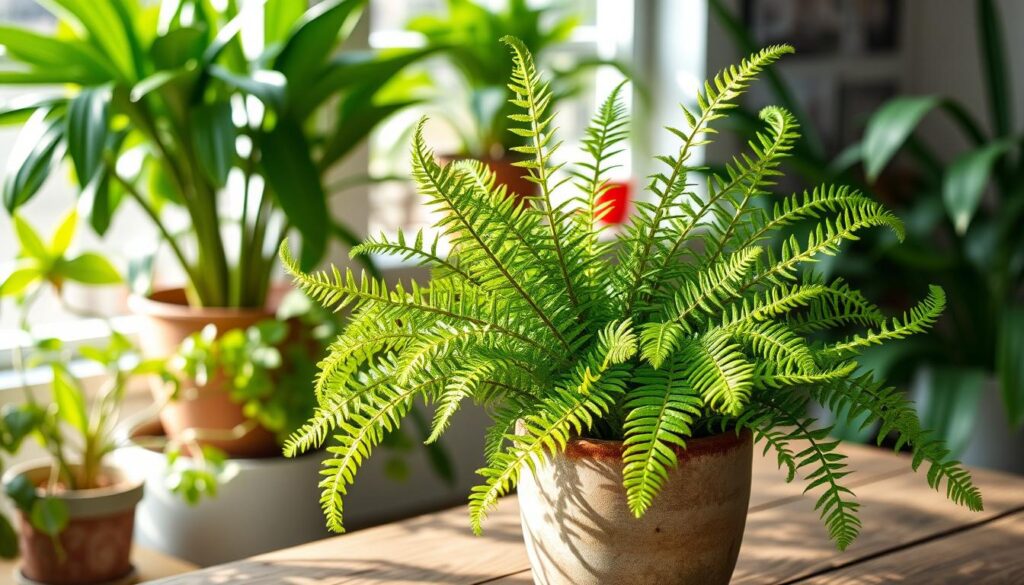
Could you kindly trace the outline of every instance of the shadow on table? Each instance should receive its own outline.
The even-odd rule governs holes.
[[[369,559],[360,561],[329,559],[303,559],[278,561],[244,560],[159,582],[163,585],[186,584],[206,584],[229,585],[240,583],[252,584],[307,583],[328,584],[342,582],[355,577],[361,582],[389,583],[399,580],[403,582],[413,581],[427,583],[452,583],[457,582],[474,583],[493,579],[493,574],[473,575],[460,571],[457,575],[446,571],[422,567],[389,560]]]

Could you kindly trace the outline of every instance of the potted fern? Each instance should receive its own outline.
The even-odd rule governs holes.
[[[11,214],[32,203],[43,182],[66,159],[77,184],[75,205],[98,235],[104,235],[123,210],[136,206],[185,276],[184,287],[159,289],[131,299],[130,307],[143,318],[142,350],[151,357],[168,357],[186,337],[214,322],[221,333],[271,318],[282,292],[273,286],[277,246],[286,233],[301,237],[303,266],[314,267],[334,239],[351,246],[359,241],[350,227],[330,213],[327,180],[380,121],[413,102],[387,83],[432,49],[382,55],[352,50],[337,54],[360,20],[366,0],[327,0],[310,7],[307,0],[214,3],[197,0],[78,0],[58,3],[40,2],[60,22],[53,34],[0,26],[0,43],[11,63],[0,74],[0,86],[44,85],[0,108],[0,123],[25,123],[3,183],[3,204]],[[227,390],[214,382],[203,388],[201,399],[172,401],[161,413],[167,431],[175,435],[199,424],[228,430],[249,420]],[[244,436],[220,445],[237,458],[280,454],[272,431],[258,425]]]
[[[536,580],[543,583],[728,583],[737,557],[748,504],[753,440],[774,451],[791,479],[800,472],[815,493],[828,533],[841,550],[859,534],[858,505],[843,481],[848,469],[835,441],[805,413],[812,400],[882,423],[880,437],[893,433],[914,452],[913,466],[928,462],[927,482],[969,509],[981,509],[981,496],[965,470],[921,428],[911,405],[897,392],[858,370],[857,353],[864,348],[926,330],[942,312],[945,296],[939,287],[899,319],[886,319],[873,304],[841,281],[829,282],[799,269],[874,226],[902,234],[902,224],[879,203],[848,189],[823,187],[770,202],[767,188],[798,135],[792,116],[779,106],[762,110],[763,132],[721,174],[710,175],[701,194],[688,181],[694,149],[708,141],[713,128],[760,70],[792,50],[787,46],[768,47],[716,76],[683,112],[686,128],[671,130],[682,141],[678,151],[658,158],[665,166],[647,184],[652,200],[640,202],[627,228],[610,244],[600,239],[594,206],[605,187],[606,158],[622,135],[608,131],[624,121],[618,89],[603,103],[587,135],[588,158],[573,175],[580,194],[569,204],[553,204],[553,192],[563,184],[550,160],[556,144],[548,107],[550,91],[521,41],[505,38],[513,53],[512,87],[518,132],[529,139],[522,167],[540,191],[528,207],[508,199],[486,166],[471,162],[439,167],[417,128],[413,148],[413,174],[439,213],[439,229],[454,239],[453,255],[442,259],[417,236],[411,253],[408,238],[368,241],[356,250],[393,251],[417,256],[434,271],[429,286],[395,284],[347,272],[303,273],[285,245],[281,256],[297,284],[328,307],[352,307],[354,316],[322,363],[316,386],[318,414],[288,441],[287,453],[295,454],[334,438],[323,471],[321,502],[330,528],[342,531],[342,500],[360,465],[387,431],[399,425],[417,397],[437,405],[431,441],[441,435],[464,399],[483,403],[494,418],[485,446],[487,461],[469,503],[471,527],[478,533],[489,510],[518,484],[524,533]],[[799,219],[819,222],[804,242],[789,236],[775,247],[768,238]],[[832,344],[815,340],[817,332],[837,328],[862,330]]]

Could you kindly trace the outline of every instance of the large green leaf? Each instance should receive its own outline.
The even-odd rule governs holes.
[[[290,36],[284,41],[284,45],[274,61],[274,68],[284,74],[289,81],[291,92],[298,93],[316,78],[325,61],[339,41],[347,38],[360,19],[366,0],[326,0],[309,9],[302,17]]]
[[[927,395],[922,398],[922,423],[925,428],[932,429],[944,440],[951,451],[955,454],[961,453],[967,446],[974,430],[979,401],[985,384],[986,372],[971,368],[949,367],[936,367],[931,372]]]
[[[1012,110],[1012,102],[1009,73],[1006,62],[1005,46],[997,4],[994,0],[979,0],[977,4],[978,16],[978,38],[982,54],[987,93],[990,105],[990,112],[994,128],[999,136],[1007,136],[1013,131]]]
[[[396,112],[417,102],[411,101],[381,105],[374,105],[369,97],[365,99],[354,97],[342,104],[337,124],[328,137],[320,162],[320,169],[326,169],[343,158],[356,147],[384,120]]]
[[[308,269],[316,265],[322,257],[325,251],[330,221],[325,195],[318,170],[310,156],[310,148],[298,123],[286,117],[281,117],[272,131],[266,134],[260,144],[262,151],[262,162],[268,184],[291,225],[299,231],[302,236],[301,264]]]
[[[105,235],[111,224],[113,215],[122,200],[122,192],[110,181],[110,171],[105,167],[101,167],[88,183],[79,191],[78,206],[78,211],[85,218],[96,234],[101,236]]]
[[[267,47],[284,40],[292,29],[296,22],[302,15],[306,8],[306,2],[291,0],[267,0],[264,6],[264,42]]]
[[[13,212],[33,197],[49,176],[54,165],[63,156],[65,124],[60,117],[48,117],[49,111],[42,109],[35,112],[20,133],[9,156],[7,170],[3,186],[4,205],[9,212]]]
[[[39,95],[21,95],[3,104],[0,108],[0,125],[20,125],[25,123],[33,113],[40,109],[48,109],[57,104],[62,104],[67,100],[61,96]]]
[[[192,111],[192,134],[194,138],[194,147],[202,169],[217,187],[225,185],[229,172],[233,165],[235,156],[236,129],[232,120],[232,107],[229,101],[216,102],[218,103],[204,105]]]
[[[890,100],[871,116],[866,126],[862,152],[867,176],[870,180],[874,181],[896,153],[903,145],[926,114],[940,104],[940,98],[933,96],[906,96]]]
[[[83,391],[76,382],[62,366],[56,365],[52,368],[53,375],[52,388],[52,398],[57,407],[57,413],[60,418],[69,424],[84,436],[88,433],[88,422]]]
[[[67,126],[66,133],[68,154],[72,161],[80,185],[85,186],[92,180],[103,163],[109,132],[109,106],[111,98],[111,90],[105,87],[85,89],[70,102],[66,116]]]
[[[437,52],[438,48],[429,47],[424,49],[403,52],[385,57],[380,57],[371,51],[357,53],[347,52],[332,60],[325,68],[322,75],[318,76],[308,88],[304,88],[301,94],[293,96],[297,112],[309,112],[332,96],[343,90],[356,87],[367,87],[380,88],[410,65]]]
[[[80,41],[60,39],[9,26],[0,26],[0,45],[4,45],[7,55],[15,60],[25,63],[38,70],[73,70],[77,73],[75,80],[101,82],[109,79],[114,73],[92,47]]]
[[[285,99],[287,79],[277,71],[268,71],[258,70],[249,75],[234,73],[222,67],[215,65],[209,68],[210,75],[243,92],[252,95],[274,110],[282,109]]]
[[[980,203],[994,166],[999,159],[1013,144],[1003,141],[999,141],[961,155],[950,164],[943,180],[943,201],[958,233],[965,233]]]
[[[86,32],[90,42],[101,51],[106,59],[115,65],[117,70],[126,77],[132,77],[136,72],[134,60],[136,52],[133,47],[121,16],[111,0],[48,0],[48,4],[59,6],[58,14],[64,12],[63,16],[70,16],[79,23]]]
[[[120,274],[108,260],[99,254],[88,252],[69,260],[58,262],[54,268],[56,273],[70,280],[89,285],[102,285],[117,284],[122,281]]]
[[[149,50],[150,55],[157,68],[163,70],[172,70],[184,67],[191,61],[200,59],[206,47],[207,32],[201,28],[195,26],[176,28],[171,30],[154,40]]]
[[[1018,428],[1024,423],[1024,307],[1009,307],[1000,315],[996,357],[999,382],[1008,420],[1013,427]]]

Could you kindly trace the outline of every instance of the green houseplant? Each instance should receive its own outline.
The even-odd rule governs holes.
[[[135,347],[126,337],[111,329],[108,345],[67,348],[56,338],[35,339],[27,360],[19,347],[15,350],[24,396],[22,403],[7,405],[0,416],[0,447],[5,453],[16,454],[26,439],[36,440],[48,458],[24,462],[7,468],[3,478],[4,490],[14,504],[18,520],[17,537],[7,518],[0,515],[0,554],[9,558],[21,551],[20,575],[39,583],[98,583],[124,578],[132,571],[130,560],[135,507],[143,496],[142,482],[111,461],[110,455],[119,445],[117,433],[127,386],[139,377],[163,373],[162,361],[128,359]],[[26,318],[33,303],[47,290],[53,290],[63,302],[63,286],[69,282],[97,286],[120,283],[120,275],[103,257],[91,252],[71,256],[68,252],[78,225],[78,215],[72,211],[61,223],[47,242],[20,215],[13,218],[19,245],[19,260],[15,269],[0,283],[0,297],[16,298],[21,306],[21,324],[26,336],[31,337]],[[75,356],[101,367],[105,380],[97,390],[87,392],[85,384],[74,375],[69,364]],[[31,367],[48,369],[52,376],[46,394],[26,383],[25,370]]]
[[[554,582],[727,582],[735,561],[749,493],[750,434],[777,451],[780,466],[804,475],[835,545],[845,549],[858,534],[857,505],[843,479],[848,471],[835,441],[805,413],[810,401],[849,407],[853,418],[865,413],[914,451],[913,467],[928,462],[927,482],[956,502],[980,510],[982,498],[967,474],[920,425],[911,403],[868,375],[853,375],[861,349],[926,330],[942,312],[945,296],[937,286],[907,314],[891,320],[843,281],[828,282],[796,270],[873,225],[902,234],[902,223],[879,203],[848,189],[822,187],[759,206],[798,133],[790,113],[772,106],[762,112],[765,129],[722,175],[711,174],[703,197],[689,183],[692,155],[759,71],[792,49],[772,46],[716,76],[684,111],[687,129],[671,131],[681,139],[680,151],[658,158],[664,165],[647,186],[654,200],[638,203],[637,214],[612,245],[600,239],[594,209],[604,183],[606,154],[623,138],[626,121],[616,92],[602,105],[587,135],[588,159],[573,172],[579,195],[571,202],[553,205],[551,192],[565,186],[551,160],[555,130],[549,110],[550,91],[522,42],[505,38],[513,53],[514,132],[528,139],[521,165],[540,192],[526,205],[509,200],[484,165],[472,162],[438,167],[418,128],[413,147],[413,174],[440,214],[439,229],[453,239],[453,255],[442,259],[423,237],[367,241],[357,251],[388,251],[419,258],[434,270],[429,286],[394,284],[346,271],[303,273],[285,245],[281,253],[297,284],[328,307],[353,307],[354,316],[323,361],[316,385],[318,414],[288,442],[292,455],[333,439],[324,463],[321,501],[330,528],[342,530],[342,499],[357,470],[384,433],[400,424],[416,397],[437,404],[432,440],[441,435],[463,399],[486,404],[495,419],[485,445],[488,464],[478,472],[485,481],[470,495],[470,519],[476,532],[498,499],[519,483],[524,525],[536,577]],[[615,549],[654,532],[664,514],[657,493],[688,483],[678,479],[701,461],[720,463],[724,473],[702,470],[709,477],[735,477],[714,527],[691,515],[706,499],[673,508],[685,525],[654,542],[659,551],[697,532],[727,531],[730,538],[701,540],[701,551],[683,550],[669,563],[662,554],[651,564],[650,548],[615,556]],[[602,500],[600,480],[574,481],[582,472],[569,459],[597,467],[596,449],[617,449],[610,471],[623,496]],[[819,222],[808,238],[769,246],[765,237],[807,217]],[[818,341],[816,333],[833,328],[851,329],[851,335],[834,344]],[[718,453],[709,459],[688,460],[690,448]],[[642,518],[623,525],[625,515]]]
[[[0,72],[2,85],[58,85],[17,99],[0,113],[3,123],[25,123],[3,189],[4,205],[12,214],[30,202],[47,176],[67,159],[78,187],[76,204],[97,234],[104,234],[120,210],[131,204],[140,207],[187,277],[184,289],[158,290],[132,300],[130,307],[145,317],[142,349],[148,356],[169,357],[184,339],[213,322],[221,332],[248,327],[271,316],[282,292],[272,286],[277,244],[288,232],[302,237],[302,264],[309,268],[321,259],[332,237],[352,246],[358,241],[353,232],[329,212],[326,179],[381,120],[411,103],[387,83],[431,49],[380,56],[373,52],[339,51],[360,20],[365,0],[328,0],[308,9],[306,0],[272,0],[241,5],[233,0],[218,11],[205,1],[66,0],[42,3],[59,18],[58,32],[49,35],[7,26],[0,27],[0,40],[13,66]],[[201,400],[172,402],[161,415],[169,432],[193,425],[229,429],[245,422],[244,412],[212,383]],[[258,427],[228,449],[233,456],[263,456],[280,453],[271,431]],[[216,420],[202,418],[214,411]]]
[[[442,16],[430,14],[417,17],[408,22],[407,28],[422,35],[429,47],[435,48],[455,69],[462,81],[463,91],[456,92],[451,100],[440,100],[439,114],[455,131],[461,143],[457,152],[438,153],[443,162],[468,158],[485,162],[513,194],[533,195],[534,185],[522,179],[513,163],[519,158],[514,147],[524,144],[523,138],[509,132],[509,116],[516,111],[509,101],[513,94],[506,84],[512,72],[511,64],[494,39],[508,35],[519,38],[544,65],[552,67],[547,56],[567,41],[579,23],[579,18],[562,7],[532,7],[524,0],[506,0],[499,9],[471,0],[447,0],[447,14]],[[598,65],[607,64],[624,70],[620,64],[595,58],[572,57],[570,66],[556,76],[552,97],[554,102],[575,96],[585,87],[580,75]]]
[[[981,72],[989,121],[976,119],[966,103],[938,95],[897,96],[881,106],[867,121],[862,141],[849,145],[832,161],[814,140],[804,140],[790,166],[809,182],[831,179],[876,192],[907,225],[906,241],[897,243],[892,237],[867,237],[836,262],[833,269],[872,295],[896,306],[905,303],[910,293],[929,283],[938,283],[948,291],[950,309],[932,333],[874,356],[877,369],[895,382],[919,381],[922,414],[928,427],[941,434],[955,454],[961,454],[971,463],[1024,472],[1024,454],[1019,447],[1024,418],[1024,244],[1018,226],[1024,215],[1024,162],[1020,159],[1022,127],[1014,119],[1014,97],[998,4],[990,0],[975,1]],[[936,151],[939,142],[926,140],[916,129],[932,113],[944,117],[967,140],[967,149],[946,161]],[[719,0],[711,5],[742,51],[753,45],[749,34]],[[793,103],[790,89],[775,72],[767,78],[773,96],[784,104]],[[980,425],[987,403],[1001,402],[1004,420]],[[749,112],[736,116],[737,126],[750,135]],[[894,193],[892,183],[905,187]]]

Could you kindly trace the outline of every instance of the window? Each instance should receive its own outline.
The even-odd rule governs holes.
[[[552,64],[573,63],[579,58],[598,58],[629,63],[632,51],[634,2],[619,0],[575,0],[560,3],[544,0],[531,5],[560,5],[582,17],[569,42],[551,51],[547,58]],[[408,181],[397,180],[376,185],[370,192],[369,233],[394,234],[398,229],[415,232],[432,224],[430,213]],[[405,30],[406,23],[417,15],[446,12],[446,0],[379,0],[371,3],[369,43],[373,48],[382,49],[419,46],[423,43],[419,35]],[[580,139],[596,106],[623,77],[614,67],[602,66],[593,71],[580,98],[558,103],[559,117],[557,121],[560,136],[565,142],[556,156],[564,160],[578,160]],[[379,177],[403,177],[408,175],[410,165],[408,150],[411,139],[410,129],[421,115],[431,115],[431,107],[411,108],[394,116],[374,134],[370,147],[370,174]],[[434,120],[427,127],[427,140],[440,153],[457,149],[458,139],[453,130],[440,120]],[[441,88],[459,87],[459,76],[438,57],[425,66]],[[631,159],[623,152],[616,178],[626,179],[630,176]],[[485,0],[484,3],[499,8],[505,0]]]

